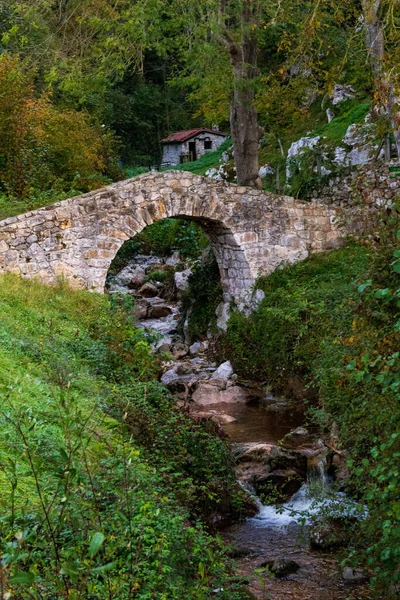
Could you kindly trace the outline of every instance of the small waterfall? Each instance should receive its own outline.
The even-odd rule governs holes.
[[[320,496],[326,495],[330,487],[330,483],[327,471],[327,460],[326,455],[319,455],[308,459],[307,470],[307,484],[315,495]]]

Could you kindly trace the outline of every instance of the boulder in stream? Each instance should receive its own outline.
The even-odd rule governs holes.
[[[249,394],[247,390],[238,386],[232,386],[227,389],[223,389],[223,386],[226,386],[226,382],[222,380],[214,380],[210,381],[200,382],[192,397],[193,401],[198,405],[205,406],[216,404],[227,403],[225,404],[247,403],[249,398]]]
[[[136,299],[134,307],[134,313],[135,317],[139,320],[148,318],[147,317],[147,315],[149,306],[148,302],[144,299]]]
[[[265,443],[244,443],[242,444],[233,444],[233,452],[237,462],[236,475],[238,479],[254,487],[258,494],[274,495],[274,501],[287,501],[293,494],[299,490],[306,477],[307,469],[307,458],[296,452],[291,452],[273,444]]]
[[[149,282],[146,282],[138,291],[138,295],[139,295],[145,298],[152,298],[157,296],[158,294],[158,290],[156,286]]]
[[[163,304],[155,304],[157,305],[152,305],[150,306],[148,314],[148,318],[154,319],[166,317],[172,313],[172,309],[168,306]]]
[[[292,559],[288,559],[283,557],[278,557],[271,560],[265,560],[260,563],[258,567],[268,567],[269,571],[273,574],[278,578],[282,578],[295,573],[300,569],[300,565]]]

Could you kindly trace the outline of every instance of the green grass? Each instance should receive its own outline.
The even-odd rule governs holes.
[[[180,411],[167,391],[154,380],[158,367],[142,332],[135,329],[129,303],[110,302],[106,296],[73,291],[65,285],[46,287],[34,281],[23,281],[8,274],[0,277],[0,547],[2,559],[2,585],[20,600],[50,598],[105,598],[127,600],[137,589],[141,599],[164,598],[181,600],[213,597],[212,590],[219,586],[227,590],[220,597],[239,599],[236,586],[230,582],[221,547],[195,521],[217,510],[218,496],[226,502],[235,484],[227,446],[205,428],[193,423]]]
[[[371,106],[371,101],[359,103],[358,102],[339,116],[334,118],[331,122],[318,128],[309,135],[311,136],[319,136],[324,137],[333,142],[340,143],[344,137],[349,126],[354,123],[355,124],[362,123],[370,110]],[[352,105],[356,101],[350,101]]]

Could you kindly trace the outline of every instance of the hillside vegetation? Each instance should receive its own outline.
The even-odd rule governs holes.
[[[1,587],[16,598],[131,598],[133,593],[139,598],[209,598],[216,587],[224,588],[223,598],[236,598],[235,586],[229,582],[225,560],[218,542],[210,538],[198,521],[208,522],[215,513],[239,513],[242,505],[241,494],[237,492],[228,449],[212,432],[190,421],[177,409],[168,392],[152,379],[158,368],[143,333],[135,329],[130,317],[129,306],[120,306],[99,295],[72,291],[62,285],[52,288],[6,275],[1,277],[0,294],[0,392],[2,399],[0,414],[0,551],[2,556]]]
[[[378,234],[362,245],[351,244],[340,250],[313,256],[300,264],[286,267],[259,281],[258,285],[266,294],[256,312],[248,317],[236,312],[231,317],[226,335],[222,343],[223,353],[230,357],[237,372],[246,378],[257,376],[260,381],[266,381],[276,393],[284,393],[308,404],[310,422],[316,424],[325,431],[332,448],[345,454],[350,475],[347,486],[368,509],[369,518],[358,523],[353,536],[355,547],[347,560],[363,562],[370,568],[379,598],[397,598],[400,575],[400,474],[399,469],[400,447],[400,320],[400,234],[398,216],[388,217]]]

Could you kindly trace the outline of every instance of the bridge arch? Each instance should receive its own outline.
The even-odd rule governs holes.
[[[153,222],[167,218],[180,218],[195,220],[208,235],[219,267],[226,299],[242,300],[259,274],[272,272],[281,262],[294,262],[304,259],[310,252],[337,246],[345,233],[335,225],[336,210],[322,205],[297,201],[291,198],[233,185],[180,171],[169,171],[161,173],[149,173],[0,222],[0,271],[8,270],[26,277],[36,277],[49,284],[61,277],[67,278],[73,286],[103,292],[109,266],[122,244]]]

